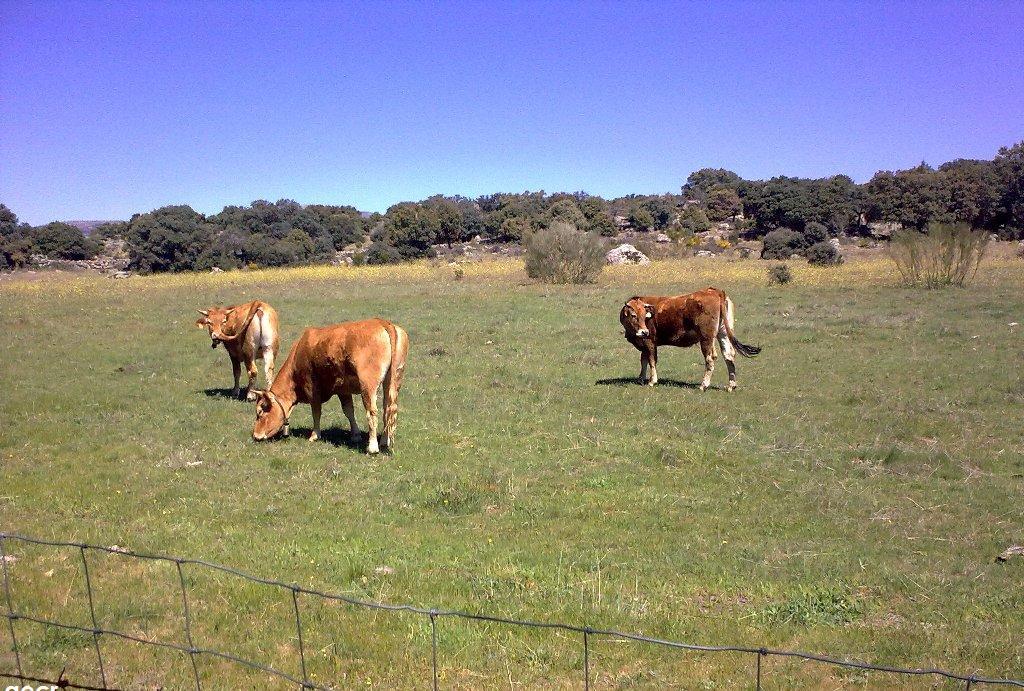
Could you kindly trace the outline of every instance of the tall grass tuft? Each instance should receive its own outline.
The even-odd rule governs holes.
[[[554,222],[549,228],[538,230],[530,235],[526,242],[525,270],[531,278],[550,283],[566,283],[581,284],[594,282],[605,264],[604,250],[597,236],[577,230],[574,225],[563,222]]]
[[[990,239],[987,233],[973,229],[965,224],[944,224],[932,223],[926,233],[904,231],[894,234],[889,246],[889,255],[905,282],[910,285],[934,288],[951,285],[962,286],[974,277],[985,254]]]

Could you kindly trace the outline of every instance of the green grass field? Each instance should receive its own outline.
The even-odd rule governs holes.
[[[884,259],[868,259],[827,271],[794,266],[794,284],[767,288],[764,263],[684,260],[608,270],[593,287],[532,285],[516,263],[470,264],[459,282],[447,266],[296,270],[143,278],[60,277],[0,282],[0,530],[213,560],[256,574],[364,598],[606,627],[696,643],[762,645],[849,656],[872,662],[1024,678],[1024,559],[995,564],[994,555],[1024,538],[1024,326],[1024,261],[990,261],[970,288],[927,291],[900,288]],[[379,315],[405,326],[412,339],[394,456],[370,457],[344,443],[347,424],[336,400],[324,408],[325,441],[309,444],[310,408],[297,408],[288,440],[260,445],[249,440],[254,408],[223,396],[231,381],[228,360],[193,323],[196,308],[260,297],[278,308],[283,331],[281,360],[302,327]],[[737,335],[765,351],[738,364],[739,391],[728,395],[722,359],[709,392],[696,390],[703,369],[698,350],[663,349],[657,388],[638,387],[639,355],[622,337],[616,311],[632,293],[685,293],[711,284],[726,290],[737,303]],[[339,686],[429,687],[430,639],[426,618],[323,605],[303,600],[309,667],[315,681]],[[560,634],[444,619],[438,627],[443,688],[580,687],[580,639]],[[280,591],[190,570],[197,645],[225,650],[299,674],[290,597]],[[601,688],[733,688],[753,685],[752,658],[684,652],[596,639],[591,652],[592,683]],[[98,619],[107,627],[183,643],[177,577],[170,567],[109,556],[91,563]],[[78,553],[8,543],[15,606],[25,613],[89,625]],[[97,683],[91,638],[16,623],[27,670]],[[129,688],[188,688],[189,658],[103,639],[110,681]],[[870,686],[919,688],[933,683],[771,658],[764,663],[766,688]],[[284,688],[261,674],[203,657],[198,664],[208,688]],[[0,668],[14,667],[6,625],[0,629]]]

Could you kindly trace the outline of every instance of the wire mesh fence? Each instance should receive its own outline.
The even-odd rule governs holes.
[[[1024,687],[1024,681],[956,673],[936,668],[902,668],[804,652],[749,646],[711,646],[668,640],[603,628],[508,618],[486,614],[365,600],[259,577],[233,568],[197,559],[142,553],[120,548],[40,539],[9,532],[0,532],[0,562],[2,570],[3,605],[15,668],[0,671],[0,677],[58,688],[114,690],[105,662],[104,639],[109,638],[167,651],[188,659],[192,682],[198,691],[203,691],[204,682],[198,666],[201,658],[213,658],[265,673],[301,689],[329,689],[334,688],[312,681],[307,662],[307,648],[304,636],[302,602],[305,598],[344,603],[358,608],[419,616],[429,623],[430,641],[430,679],[424,681],[437,691],[441,679],[438,663],[438,631],[440,619],[454,619],[541,630],[556,630],[578,638],[580,649],[579,685],[588,690],[594,678],[590,650],[597,639],[612,639],[628,643],[645,644],[683,651],[741,654],[751,657],[750,685],[760,691],[766,671],[762,664],[770,657],[788,658],[843,668],[909,677],[941,678],[961,683],[968,690],[980,685]],[[255,584],[269,586],[287,594],[290,601],[289,626],[294,626],[299,675],[232,653],[195,644],[192,605],[186,571],[191,569],[212,571]],[[177,582],[183,643],[136,635],[103,626],[97,616],[96,588],[90,575],[90,558],[102,554],[112,554],[124,559],[163,563],[171,567]],[[80,596],[88,605],[88,619],[84,625],[58,621],[25,613],[17,608],[10,572],[11,544],[16,544],[75,550],[81,563]],[[72,678],[63,670],[53,678],[32,674],[24,667],[18,632],[25,624],[85,635],[91,639],[97,667],[97,678],[87,683],[85,676]]]

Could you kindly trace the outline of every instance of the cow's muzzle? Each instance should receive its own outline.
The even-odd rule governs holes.
[[[639,329],[636,333],[637,337],[645,337],[649,336],[650,333],[648,329]]]

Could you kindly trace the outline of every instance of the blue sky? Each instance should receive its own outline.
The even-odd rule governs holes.
[[[730,168],[745,177],[849,175],[861,182],[877,171],[961,158],[991,158],[999,148],[1024,138],[1024,3],[716,2],[712,3],[610,2],[423,3],[29,2],[0,2],[0,199],[26,221],[121,218],[167,204],[184,202],[207,214],[259,198],[347,204],[381,212],[393,203],[440,193],[472,196],[497,191],[586,191],[605,196],[676,191],[691,171],[706,166]]]

